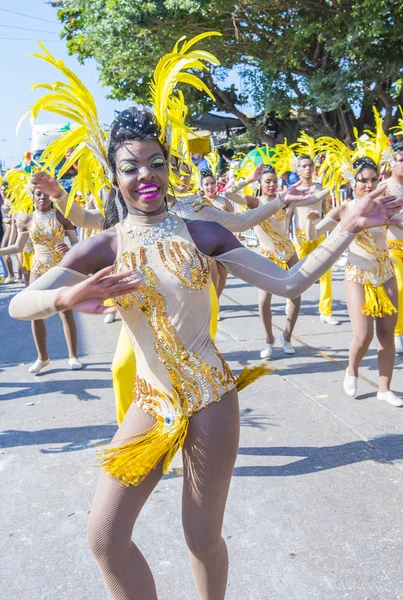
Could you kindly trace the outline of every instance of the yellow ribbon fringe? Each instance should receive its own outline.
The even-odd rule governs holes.
[[[107,448],[97,452],[98,456],[105,471],[115,478],[119,479],[125,486],[136,485],[142,482],[152,469],[156,468],[163,458],[163,474],[171,471],[170,464],[177,451],[183,446],[188,430],[189,418],[182,414],[171,429],[162,421],[158,421],[150,428],[127,440],[123,445],[113,446],[113,443]],[[236,389],[240,391],[261,377],[270,373],[272,370],[266,363],[252,368],[244,367],[236,382]]]
[[[27,270],[27,271],[31,271],[32,266],[34,261],[34,253],[26,252],[24,249],[22,252],[23,263],[22,264],[23,268]]]
[[[381,285],[374,287],[370,283],[366,283],[364,287],[365,297],[365,302],[361,310],[361,312],[367,316],[376,317],[383,317],[387,315],[391,315],[397,313],[396,309],[387,295],[387,294],[383,285]]]
[[[189,421],[188,417],[182,415],[170,430],[162,421],[158,421],[155,425],[136,436],[137,439],[130,438],[128,442],[122,445],[108,448],[97,453],[102,462],[102,466],[107,473],[121,481],[125,486],[136,485],[142,482],[152,469],[156,468],[164,457],[163,468],[164,475],[170,471],[170,464],[177,451],[182,447],[187,434]]]

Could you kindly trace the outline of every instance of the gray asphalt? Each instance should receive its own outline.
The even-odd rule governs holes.
[[[224,531],[231,559],[227,600],[397,600],[403,598],[402,554],[403,411],[376,400],[376,344],[372,345],[362,367],[358,398],[352,400],[343,394],[342,380],[352,333],[344,301],[343,273],[334,271],[334,313],[343,322],[337,328],[320,323],[317,312],[318,285],[304,295],[303,312],[295,331],[296,356],[287,358],[277,347],[271,362],[275,373],[258,381],[241,393],[241,441],[227,508]],[[1,328],[0,415],[1,419],[0,454],[1,485],[0,596],[1,600],[107,600],[108,596],[86,543],[86,523],[98,475],[93,444],[108,441],[116,430],[110,366],[121,322],[105,326],[100,317],[78,315],[81,354],[85,368],[79,372],[68,371],[60,318],[48,319],[50,366],[37,377],[29,374],[26,367],[36,358],[29,323],[13,321],[7,315],[8,300],[21,286],[0,286],[0,320]],[[154,570],[160,600],[196,600],[180,520],[182,473],[179,456],[172,474],[165,476],[141,514],[134,537]],[[245,364],[257,364],[264,339],[257,311],[256,290],[230,277],[221,302],[223,318],[219,325],[218,346],[236,372]],[[279,334],[284,321],[284,299],[274,298],[274,323]],[[403,393],[403,359],[397,358],[393,390]]]

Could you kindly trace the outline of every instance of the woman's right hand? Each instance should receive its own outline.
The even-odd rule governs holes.
[[[54,197],[55,199],[59,197],[63,191],[62,187],[60,185],[56,179],[52,177],[47,173],[43,171],[39,171],[32,175],[32,182],[35,187],[39,189],[39,191],[46,195]]]
[[[115,311],[115,307],[106,307],[103,305],[104,301],[110,298],[114,298],[134,292],[142,282],[141,279],[127,281],[123,281],[127,278],[133,277],[133,272],[129,270],[117,273],[112,275],[110,266],[99,271],[84,281],[71,287],[61,288],[56,297],[55,307],[58,313],[69,309],[81,312],[93,314],[108,314]]]

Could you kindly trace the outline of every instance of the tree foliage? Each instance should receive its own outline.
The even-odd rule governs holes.
[[[182,35],[190,37],[207,30],[219,30],[224,37],[208,39],[208,48],[220,58],[222,66],[203,76],[216,98],[216,108],[235,114],[249,128],[254,122],[241,109],[248,101],[260,113],[275,111],[277,116],[294,115],[309,131],[351,136],[353,126],[363,127],[372,125],[371,107],[375,105],[385,114],[385,128],[391,127],[399,103],[403,103],[401,80],[403,75],[403,3],[392,0],[259,0],[124,0],[59,0],[52,3],[58,10],[69,52],[76,54],[81,61],[93,57],[99,65],[101,80],[112,88],[112,97],[145,103],[148,96],[148,81],[159,56],[171,49],[175,41]],[[188,99],[193,115],[213,108],[212,101],[192,92]],[[242,92],[233,86],[227,87],[222,83],[232,68],[238,71],[244,83]]]

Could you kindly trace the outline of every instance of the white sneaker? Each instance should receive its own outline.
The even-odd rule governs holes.
[[[39,359],[38,359],[30,366],[28,370],[30,373],[37,374],[45,367],[50,364],[50,359],[48,358],[47,360],[43,361]]]
[[[384,392],[378,392],[377,395],[377,399],[385,401],[391,405],[395,407],[403,407],[403,398],[396,396],[391,390]]]
[[[347,367],[345,374],[344,380],[343,383],[343,387],[346,394],[351,397],[355,397],[357,393],[357,388],[358,378],[354,376],[350,376],[349,374],[349,370]]]
[[[71,358],[70,358],[68,362],[71,369],[74,370],[78,370],[82,369],[82,363],[75,357]]]
[[[284,354],[293,355],[295,354],[295,350],[290,341],[286,341],[283,334],[281,334],[279,340],[280,343],[283,349]]]
[[[396,353],[400,355],[403,355],[403,336],[396,336],[394,337],[395,343]]]
[[[330,325],[339,325],[340,323],[340,321],[335,318],[331,315],[327,316],[321,314],[320,317],[320,321]]]
[[[271,358],[272,353],[275,340],[273,340],[273,342],[271,344],[266,342],[265,346],[264,347],[260,353],[260,358],[264,359],[268,359]]]
[[[115,321],[115,317],[116,317],[115,313],[110,313],[106,315],[104,319],[104,323],[107,324],[113,323]]]
[[[18,282],[16,278],[16,277],[12,276],[14,277],[7,277],[4,281],[3,283],[6,284],[11,284],[16,283]]]

